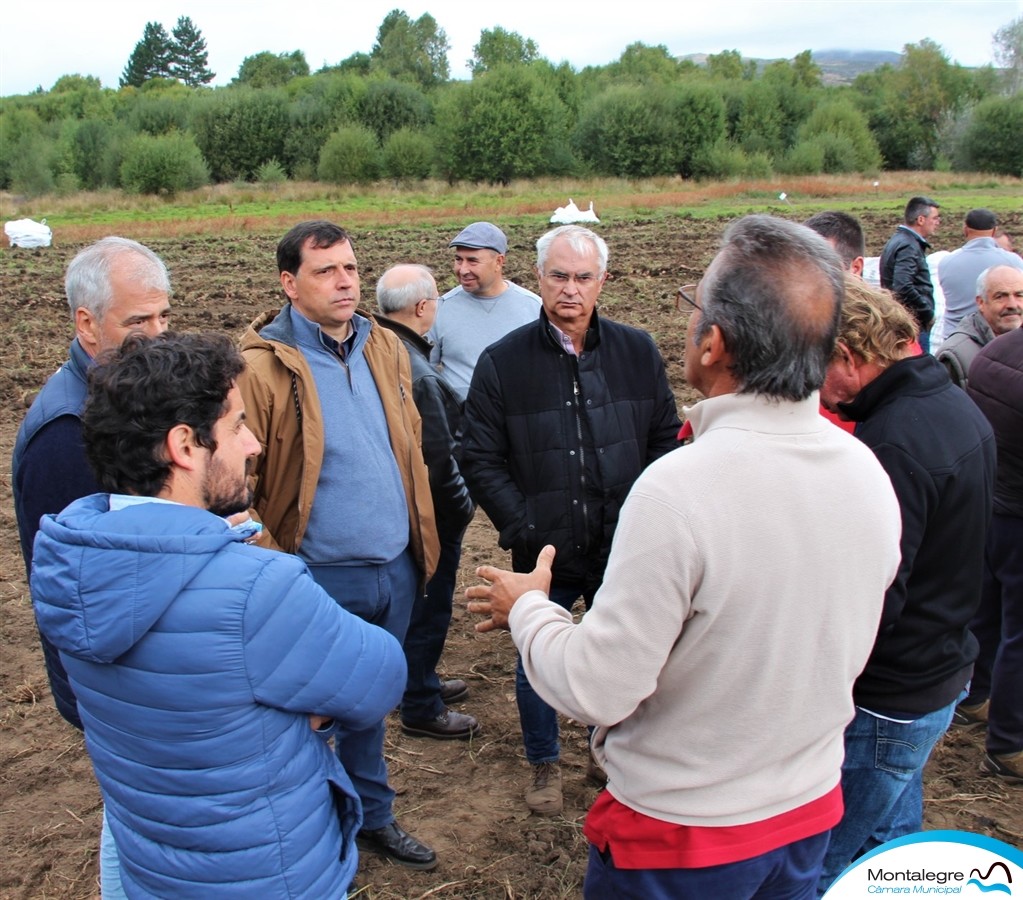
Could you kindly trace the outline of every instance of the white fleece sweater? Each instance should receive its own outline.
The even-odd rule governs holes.
[[[687,412],[696,440],[653,463],[638,479],[623,508],[603,585],[580,625],[538,591],[526,594],[514,605],[509,623],[530,681],[542,698],[569,716],[600,726],[593,739],[598,758],[607,770],[611,794],[632,809],[667,822],[708,827],[755,823],[822,797],[840,781],[844,728],[853,715],[851,688],[873,646],[884,594],[899,564],[900,513],[889,479],[868,448],[818,415],[818,394],[798,404],[734,394],[706,400]]]

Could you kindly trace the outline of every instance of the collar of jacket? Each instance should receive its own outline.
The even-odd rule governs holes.
[[[838,404],[839,408],[853,421],[860,422],[865,421],[882,406],[900,396],[909,395],[923,395],[942,389],[950,383],[946,369],[929,353],[918,356],[906,358],[895,362],[862,389],[852,401]]]
[[[432,349],[433,343],[406,325],[381,314],[375,314],[375,320],[379,325],[392,331],[402,340],[410,342],[415,349],[428,359]]]
[[[297,341],[292,324],[290,314],[291,304],[287,303],[282,308],[261,314],[252,324],[252,328],[259,337],[267,341],[279,342],[293,348],[297,348]],[[356,311],[356,315],[366,320],[371,328],[377,323],[372,315]]]
[[[584,340],[583,352],[592,351],[600,344],[600,335],[598,309],[594,307]],[[540,310],[540,320],[544,334],[552,346],[560,352],[565,352],[551,322],[547,316],[545,309]]]
[[[915,230],[904,224],[900,224],[898,227],[914,237],[924,248],[930,248],[931,244],[917,232]]]

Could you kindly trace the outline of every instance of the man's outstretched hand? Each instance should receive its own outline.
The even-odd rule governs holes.
[[[466,590],[467,610],[472,613],[490,617],[475,624],[475,630],[483,634],[497,628],[508,629],[508,617],[512,607],[519,597],[531,590],[539,590],[549,595],[552,574],[551,569],[555,554],[555,546],[547,545],[539,553],[535,569],[530,573],[516,573],[491,566],[480,566],[475,573],[487,583],[470,587]]]

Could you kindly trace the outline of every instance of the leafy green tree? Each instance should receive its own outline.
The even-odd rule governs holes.
[[[145,91],[123,99],[118,110],[118,118],[126,124],[133,132],[157,135],[188,130],[193,112],[198,105],[194,93],[179,83],[175,83],[173,89]]]
[[[172,134],[159,136],[139,135],[133,139],[126,150],[124,160],[121,166],[121,186],[130,193],[159,194],[173,195],[179,191],[194,189],[209,182],[209,173],[200,151],[191,135]]]
[[[310,74],[310,69],[303,52],[299,49],[288,53],[274,54],[268,51],[263,51],[243,59],[238,74],[231,83],[256,88],[278,87],[282,86],[292,79]]]
[[[208,59],[207,44],[200,31],[188,16],[183,16],[178,18],[172,33],[172,60],[170,71],[173,76],[189,87],[200,87],[212,81],[216,74],[207,67]]]
[[[995,59],[1005,71],[1006,91],[1011,94],[1023,87],[1023,14],[997,30],[993,35],[994,55]]]
[[[303,89],[296,92],[288,106],[289,120],[282,161],[293,178],[313,181],[322,148],[330,134],[343,125],[356,123],[367,85],[363,78],[350,74],[327,73],[307,79],[296,79],[287,86],[297,85]]]
[[[67,122],[71,127],[67,136],[69,166],[83,189],[94,190],[104,187],[117,187],[120,183],[120,168],[125,148],[133,135],[124,124],[93,119]]]
[[[119,81],[121,87],[129,86],[140,87],[148,80],[155,77],[172,77],[171,67],[173,57],[171,40],[163,26],[156,22],[148,22],[145,26],[142,39],[136,44]]]
[[[377,40],[371,52],[371,68],[400,80],[411,80],[428,89],[447,82],[449,76],[449,66],[447,55],[450,45],[444,31],[428,12],[413,21],[403,10],[393,9],[384,19],[378,30]]]
[[[436,114],[438,124],[436,145],[441,156],[441,170],[447,179],[508,184],[512,179],[563,173],[571,168],[566,129],[566,112],[557,94],[532,66],[504,66],[485,73],[469,82],[452,85],[439,99]]]
[[[363,184],[373,182],[380,174],[380,150],[374,133],[360,124],[340,128],[329,137],[321,152],[317,172],[319,180],[336,184]]]
[[[704,85],[663,85],[650,88],[626,84],[616,86],[593,98],[580,115],[574,141],[580,156],[602,174],[624,177],[649,177],[659,175],[678,174],[689,177],[696,173],[696,161],[725,136],[724,105],[715,91]]]
[[[432,121],[432,108],[428,99],[418,87],[412,84],[391,79],[375,79],[368,82],[365,93],[358,102],[358,118],[361,123],[375,132],[381,141],[394,132],[403,128],[421,129]]]
[[[1023,93],[1016,93],[1010,96],[988,98],[977,105],[963,140],[963,150],[970,167],[977,170],[1019,177],[1023,177],[1023,142],[1019,139],[1023,131]]]
[[[756,73],[756,63],[752,60],[744,61],[739,51],[733,49],[709,55],[706,61],[707,70],[711,77],[726,80],[752,80]]]
[[[398,181],[411,180],[420,180],[428,178],[432,170],[434,151],[433,143],[425,133],[404,127],[390,135],[384,143],[382,150],[383,171],[389,177]]]
[[[269,160],[283,158],[289,119],[287,103],[282,91],[239,88],[201,97],[194,116],[192,126],[196,141],[215,181],[219,182],[253,178],[259,167]]]
[[[498,25],[493,28],[481,30],[479,41],[473,46],[473,56],[467,63],[474,77],[501,65],[528,64],[540,58],[538,45],[530,38],[524,38],[516,32],[507,30]]]
[[[834,141],[821,143],[825,150],[825,171],[830,173],[856,171],[864,173],[873,173],[881,167],[881,154],[864,115],[851,100],[844,97],[838,97],[816,107],[809,117],[799,128],[798,137],[799,142],[819,140],[825,135],[841,139],[841,154],[835,149],[838,145]],[[828,157],[828,147],[832,149]]]
[[[352,54],[336,65],[332,66],[325,66],[318,70],[316,74],[334,73],[355,74],[366,76],[370,74],[372,59],[370,55],[360,51]]]
[[[650,46],[638,41],[628,45],[622,53],[618,61],[606,67],[607,73],[614,81],[626,80],[641,84],[669,83],[678,79],[681,69],[679,62],[673,57],[665,45]]]

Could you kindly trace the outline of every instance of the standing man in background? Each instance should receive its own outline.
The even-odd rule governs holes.
[[[621,505],[636,478],[649,463],[676,448],[680,424],[661,355],[648,333],[599,317],[596,306],[607,274],[608,249],[602,238],[579,225],[566,225],[548,232],[537,241],[537,270],[543,304],[541,316],[486,349],[478,361],[466,403],[462,470],[471,493],[498,530],[500,547],[511,549],[514,570],[530,572],[540,549],[549,542],[558,548],[551,599],[569,610],[581,595],[588,606],[602,579]],[[558,714],[533,690],[519,657],[516,666],[516,695],[526,756],[533,769],[532,783],[525,796],[527,807],[541,815],[558,815],[563,809]]]
[[[475,511],[457,462],[461,436],[461,413],[459,400],[429,361],[431,345],[425,336],[435,320],[438,304],[436,283],[429,269],[420,265],[398,265],[386,270],[377,282],[378,323],[398,335],[408,352],[411,363],[413,396],[423,421],[423,454],[428,470],[440,544],[440,556],[435,573],[415,603],[404,646],[408,667],[408,680],[401,706],[402,730],[407,734],[420,737],[467,740],[480,732],[476,718],[448,709],[447,704],[466,698],[469,688],[462,679],[441,682],[436,672],[448,631],[464,533]]]
[[[264,526],[260,543],[301,556],[316,582],[344,608],[404,641],[414,602],[435,569],[438,548],[428,476],[421,449],[421,420],[413,402],[409,356],[395,335],[358,310],[361,281],[354,249],[347,231],[327,221],[309,221],[296,225],[278,242],[277,263],[287,305],[259,316],[242,338],[241,349],[248,365],[239,380],[250,427],[263,449],[254,466],[254,515]],[[432,869],[438,863],[435,852],[402,829],[396,822],[383,752],[384,718],[361,730],[341,729],[335,740],[336,752],[360,796],[365,816],[359,846],[413,868]]]
[[[881,286],[891,291],[914,318],[919,330],[918,342],[924,353],[930,352],[929,332],[935,316],[934,290],[925,253],[930,247],[929,239],[936,233],[941,223],[938,203],[924,196],[915,196],[908,201],[904,214],[904,221],[889,240],[881,254],[879,271]]]
[[[508,247],[506,235],[490,222],[475,222],[466,227],[449,243],[454,249],[454,272],[460,284],[442,297],[432,332],[434,343],[431,359],[463,404],[477,360],[484,349],[518,327],[535,320],[539,313],[541,298],[504,278],[503,271]]]

